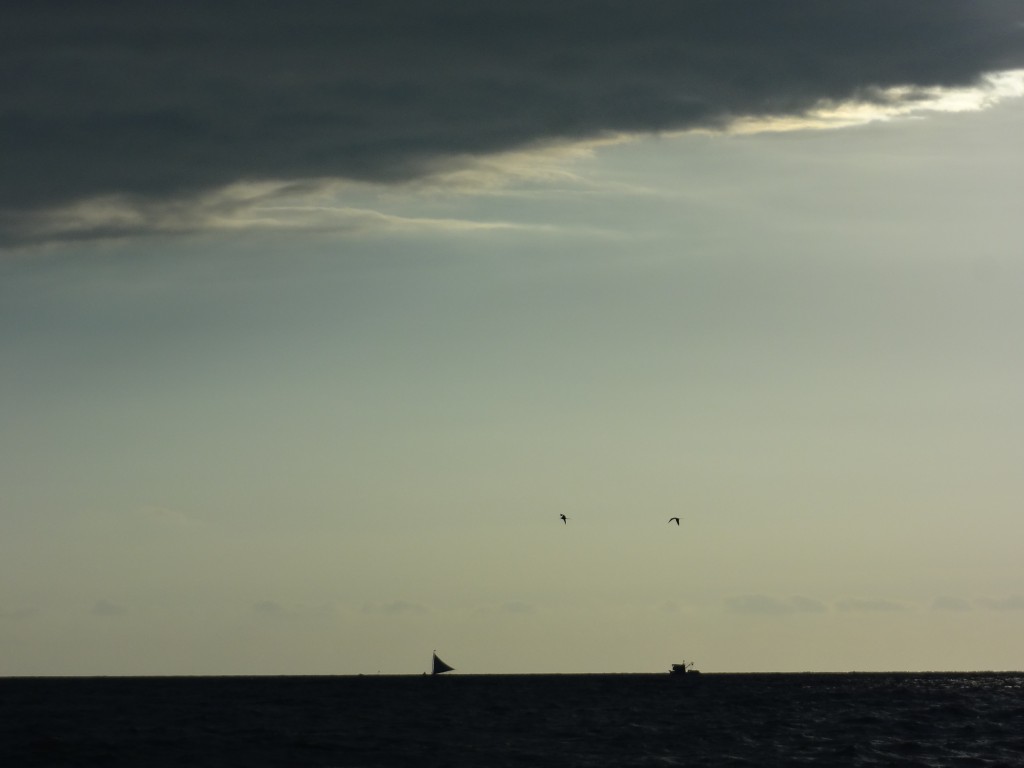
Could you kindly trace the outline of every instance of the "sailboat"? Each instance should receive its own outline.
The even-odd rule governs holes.
[[[438,657],[435,650],[433,654],[431,675],[436,675],[444,673],[444,672],[453,671],[454,668],[450,666]]]

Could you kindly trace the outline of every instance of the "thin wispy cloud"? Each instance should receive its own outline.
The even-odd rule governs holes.
[[[980,601],[981,604],[990,609],[998,611],[1024,611],[1024,595],[1013,595],[1008,597],[995,599],[987,598]]]
[[[520,601],[509,601],[502,604],[499,609],[505,614],[523,615],[532,614],[536,612],[536,608],[531,604]]]
[[[277,602],[272,600],[264,600],[256,603],[251,607],[255,613],[267,616],[280,616],[284,614],[285,610],[284,606]]]
[[[18,621],[28,619],[36,615],[37,611],[33,608],[18,608],[14,609],[0,609],[0,621]]]
[[[971,611],[973,607],[970,601],[960,598],[945,596],[940,596],[934,600],[931,607],[933,611],[958,613]]]
[[[839,601],[835,604],[838,611],[847,613],[854,612],[881,613],[903,612],[909,609],[905,604],[886,599],[874,599],[850,598]]]
[[[152,504],[142,506],[137,512],[142,519],[167,528],[189,530],[202,528],[206,524],[204,520],[180,509]]]
[[[384,603],[367,603],[363,605],[362,612],[365,614],[391,616],[414,615],[424,614],[428,612],[426,607],[418,603],[402,600],[397,600]]]
[[[817,600],[810,598],[796,596],[790,599],[790,602],[798,612],[809,613],[823,613],[828,611],[827,606],[823,603]]]
[[[729,598],[726,602],[727,609],[730,613],[761,615],[785,615],[799,613],[823,613],[828,610],[824,603],[810,598],[802,597],[781,598],[759,594],[752,594]]]
[[[127,609],[118,604],[106,599],[100,599],[94,603],[91,613],[96,616],[109,617],[120,616],[127,613]]]
[[[655,132],[855,121],[864,106],[897,114],[926,104],[969,108],[973,85],[998,90],[988,75],[1024,67],[1024,10],[1015,2],[940,0],[781,0],[767,4],[724,0],[547,3],[533,0],[498,6],[447,0],[430,3],[394,0],[364,5],[312,2],[300,8],[187,2],[165,7],[115,1],[98,14],[91,5],[41,1],[0,10],[0,71],[7,72],[0,114],[0,201],[0,245],[158,232],[175,234],[215,228],[285,226],[278,214],[240,218],[223,192],[245,184],[340,179],[390,184],[461,172],[472,182],[474,162],[505,153]],[[289,218],[293,226],[319,226],[320,217]],[[351,214],[339,226],[359,227],[359,216]]]
[[[336,183],[325,182],[317,184],[239,184],[195,197],[170,200],[153,200],[135,196],[111,196],[80,201],[58,208],[34,212],[11,221],[6,234],[8,245],[89,240],[111,240],[147,236],[189,235],[246,231],[364,234],[373,233],[406,234],[495,232],[503,231],[548,232],[558,230],[554,226],[522,222],[445,217],[409,216],[372,208],[344,205],[338,201],[345,194]],[[323,199],[328,192],[334,195],[328,200]]]
[[[477,606],[473,611],[474,615],[478,617],[484,617],[491,619],[496,616],[506,615],[519,616],[530,616],[538,614],[538,609],[535,604],[523,601],[515,600],[511,600],[500,603],[494,603]]]

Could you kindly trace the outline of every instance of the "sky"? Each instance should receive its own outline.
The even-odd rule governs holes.
[[[1024,464],[1024,264],[1019,214],[1024,192],[1024,3],[1013,0],[875,0],[463,2],[87,4],[41,1],[0,11],[0,675],[419,674],[435,650],[460,673],[659,672],[686,660],[706,671],[1024,670],[1024,562],[1020,557]]]

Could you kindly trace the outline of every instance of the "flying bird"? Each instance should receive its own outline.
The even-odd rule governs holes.
[[[560,514],[560,518],[563,523],[563,524],[567,524],[567,516],[564,514]]]
[[[668,522],[675,522],[678,527],[680,524],[680,518],[678,517],[671,517]]]

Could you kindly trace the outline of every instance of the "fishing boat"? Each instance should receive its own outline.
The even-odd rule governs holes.
[[[438,657],[435,650],[433,654],[431,675],[438,675],[452,670],[455,669],[443,661]]]
[[[695,676],[700,675],[700,671],[693,668],[694,664],[693,662],[685,663],[672,664],[669,674],[675,676],[685,676],[688,678],[692,678]]]

